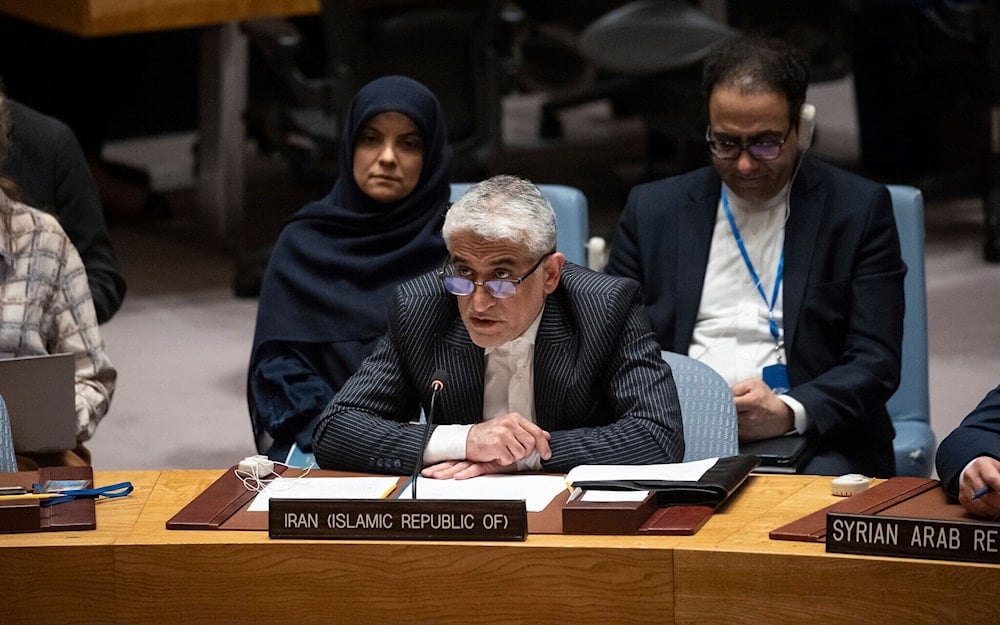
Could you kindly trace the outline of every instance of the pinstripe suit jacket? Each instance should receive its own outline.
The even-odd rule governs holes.
[[[535,412],[537,424],[551,433],[552,458],[543,464],[546,471],[565,472],[578,464],[633,464],[681,461],[684,452],[680,408],[670,368],[664,363],[640,302],[640,290],[636,281],[608,276],[566,263],[557,289],[547,297],[536,339],[534,357]],[[433,419],[436,424],[470,424],[482,421],[484,385],[484,350],[472,342],[459,314],[455,296],[445,293],[433,271],[398,286],[390,307],[388,331],[374,352],[327,406],[314,432],[314,451],[320,467],[383,473],[411,473],[420,452],[423,426],[410,423],[418,418],[420,408],[429,409],[431,375],[439,368],[450,373],[447,388],[439,395]]]

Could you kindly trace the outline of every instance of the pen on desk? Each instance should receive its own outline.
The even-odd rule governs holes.
[[[392,484],[388,485],[384,492],[380,494],[378,498],[383,499],[388,497],[392,492],[396,490],[397,485],[394,481]]]
[[[13,500],[36,499],[46,499],[64,497],[65,495],[61,493],[22,493],[20,494],[0,495],[0,502]]]
[[[990,487],[985,485],[975,491],[971,499],[974,501],[980,498],[986,494],[990,491]]]

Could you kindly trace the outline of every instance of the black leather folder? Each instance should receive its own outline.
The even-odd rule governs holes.
[[[739,449],[741,454],[752,455],[758,457],[760,461],[759,465],[755,470],[760,473],[800,473],[815,453],[818,442],[815,437],[806,436],[795,434],[764,439],[740,444]]]
[[[745,480],[751,471],[757,466],[759,461],[756,456],[740,454],[721,458],[696,481],[642,480],[583,481],[574,483],[573,487],[595,490],[648,490],[656,493],[656,502],[658,507],[681,505],[716,507],[728,498]]]

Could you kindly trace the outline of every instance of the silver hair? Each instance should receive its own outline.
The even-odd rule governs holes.
[[[524,246],[531,256],[540,256],[556,249],[556,220],[551,204],[536,185],[525,179],[509,175],[498,175],[476,184],[460,197],[447,212],[443,228],[443,235],[447,246],[451,250],[451,238],[459,232],[468,232],[489,241],[505,241]]]

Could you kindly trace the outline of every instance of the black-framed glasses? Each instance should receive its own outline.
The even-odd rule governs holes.
[[[512,298],[516,293],[516,286],[521,283],[537,270],[545,259],[554,253],[554,250],[541,256],[537,262],[519,278],[513,279],[497,279],[482,281],[475,281],[448,273],[451,257],[446,258],[443,266],[439,270],[438,275],[444,287],[449,293],[460,296],[467,296],[472,294],[477,286],[483,286],[492,297],[499,299]]]
[[[780,141],[766,140],[755,140],[745,143],[728,140],[712,140],[710,128],[706,129],[706,141],[712,155],[716,158],[727,160],[736,160],[744,150],[754,159],[760,161],[771,161],[776,159],[780,156],[782,149],[790,134],[792,128],[791,125]]]

